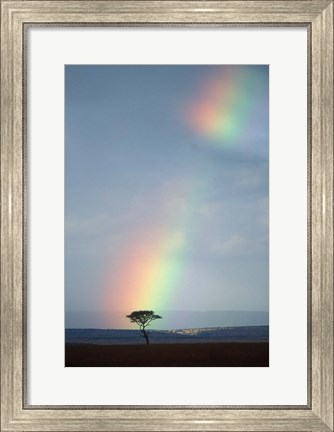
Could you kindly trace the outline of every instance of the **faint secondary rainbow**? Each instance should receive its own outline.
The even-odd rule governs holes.
[[[187,124],[195,133],[205,137],[220,146],[223,145],[231,146],[246,138],[249,131],[252,126],[252,119],[262,99],[258,93],[259,85],[259,77],[253,66],[224,66],[221,71],[209,77],[206,81],[201,83],[199,90],[189,105],[187,106],[185,115]]]

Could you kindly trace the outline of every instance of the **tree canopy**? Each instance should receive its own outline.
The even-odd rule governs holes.
[[[125,316],[130,319],[131,322],[136,324],[138,325],[146,340],[147,344],[149,344],[149,341],[147,333],[145,329],[151,322],[157,319],[162,319],[162,317],[154,313],[154,311],[148,310],[145,310],[141,311],[134,311],[130,314]]]

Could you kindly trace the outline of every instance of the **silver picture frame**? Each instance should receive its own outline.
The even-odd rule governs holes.
[[[51,0],[1,0],[1,431],[18,431],[199,431],[333,431],[333,147],[333,0],[222,1],[136,0]],[[35,26],[165,26],[306,27],[308,34],[308,316],[308,403],[304,406],[59,406],[30,406],[27,402],[27,353],[26,330],[27,284],[27,166],[26,162],[27,142],[27,108],[26,103],[27,83],[26,78],[27,64],[26,29]]]

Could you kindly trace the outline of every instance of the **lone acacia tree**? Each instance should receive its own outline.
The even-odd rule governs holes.
[[[146,343],[149,344],[149,340],[148,335],[145,329],[151,322],[157,319],[162,319],[162,317],[156,314],[152,311],[144,310],[146,311],[134,311],[130,314],[126,316],[126,317],[130,319],[131,322],[137,324],[140,328],[140,330],[145,338],[146,339]]]

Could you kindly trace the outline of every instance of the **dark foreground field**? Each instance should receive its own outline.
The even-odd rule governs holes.
[[[164,367],[173,366],[194,367],[203,366],[207,367],[211,366],[230,367],[265,367],[269,366],[269,343],[265,343],[261,342],[257,343],[237,343],[226,342],[222,343],[165,344],[137,345],[104,345],[82,344],[66,344],[65,351],[65,367],[110,367],[125,366]]]

